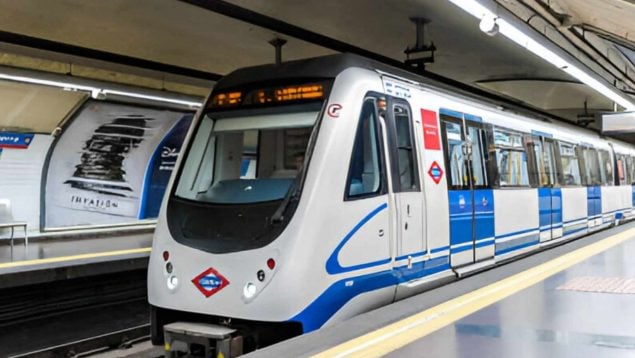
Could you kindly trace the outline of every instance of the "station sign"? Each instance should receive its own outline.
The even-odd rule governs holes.
[[[28,148],[32,141],[34,137],[34,133],[4,133],[0,132],[0,148],[11,148],[24,149]]]

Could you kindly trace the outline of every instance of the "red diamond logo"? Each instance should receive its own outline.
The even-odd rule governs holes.
[[[439,164],[435,161],[434,161],[428,171],[429,176],[432,178],[435,183],[435,184],[439,184],[443,176],[443,171]]]
[[[209,297],[214,294],[226,287],[230,282],[213,268],[210,268],[200,274],[191,280],[192,282],[199,290],[205,297]]]

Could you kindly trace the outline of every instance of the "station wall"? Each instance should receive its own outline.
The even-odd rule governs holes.
[[[9,199],[12,215],[16,221],[27,221],[29,231],[33,232],[39,231],[40,215],[40,195],[42,175],[42,169],[44,165],[47,153],[53,140],[53,136],[37,134],[24,134],[0,132],[0,199]],[[0,238],[4,234],[0,232]]]

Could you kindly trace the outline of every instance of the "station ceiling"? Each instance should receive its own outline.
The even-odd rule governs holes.
[[[564,72],[501,36],[490,36],[480,31],[478,21],[447,0],[332,0],[310,1],[280,0],[259,1],[249,0],[137,0],[84,1],[80,0],[60,0],[53,2],[0,0],[0,52],[47,59],[69,64],[68,72],[73,73],[73,64],[186,84],[203,88],[213,85],[215,79],[239,67],[274,62],[274,49],[268,42],[276,37],[288,40],[282,51],[284,60],[298,59],[345,51],[362,51],[377,57],[400,62],[406,60],[405,49],[415,44],[416,30],[410,17],[423,17],[431,21],[425,28],[424,43],[434,42],[436,49],[434,63],[426,65],[426,70],[475,86],[496,92],[573,121],[599,110],[613,110],[611,102]],[[581,60],[582,65],[628,92],[635,93],[635,1],[629,0],[495,0],[498,10],[527,22],[529,31],[535,31]],[[21,66],[21,60],[3,64]]]

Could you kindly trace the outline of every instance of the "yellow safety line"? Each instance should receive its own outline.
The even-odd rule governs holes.
[[[517,292],[544,280],[551,276],[631,238],[635,235],[635,228],[612,236],[595,243],[566,254],[528,270],[496,282],[453,299],[394,323],[333,347],[314,356],[318,358],[329,357],[378,357],[387,354],[427,335],[481,309],[501,300]]]
[[[122,250],[103,252],[83,254],[68,256],[47,258],[45,259],[40,259],[20,261],[5,263],[0,263],[0,269],[12,268],[16,267],[47,264],[70,261],[106,257],[133,254],[144,253],[148,253],[152,250],[149,246],[144,248]]]

